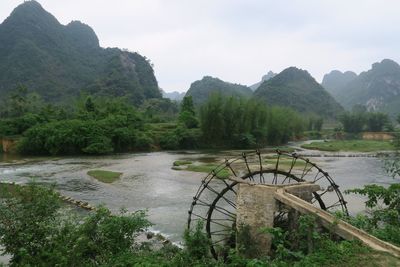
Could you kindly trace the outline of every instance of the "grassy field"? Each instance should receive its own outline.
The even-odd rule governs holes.
[[[335,141],[319,142],[314,142],[310,144],[305,144],[301,146],[303,148],[315,150],[327,151],[331,151],[335,152],[338,151],[361,152],[370,152],[381,151],[394,150],[394,147],[392,143],[388,141],[382,141],[360,140],[333,140]]]
[[[119,179],[122,174],[121,172],[117,172],[102,170],[92,170],[87,172],[88,175],[102,182],[107,183],[111,183]]]

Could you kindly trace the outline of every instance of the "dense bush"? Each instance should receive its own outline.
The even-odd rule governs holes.
[[[232,97],[228,98],[224,98],[220,95],[213,95],[207,103],[201,107],[200,118],[200,124],[204,140],[207,144],[217,146],[225,146],[242,148],[266,145],[273,145],[285,143],[303,131],[304,122],[299,115],[290,109],[281,107],[268,107],[263,104],[253,100],[243,100]]]
[[[26,131],[18,131],[24,135],[18,144],[20,152],[27,154],[49,154],[53,155],[86,153],[87,154],[103,154],[114,152],[137,150],[145,150],[150,148],[153,141],[144,130],[144,122],[140,113],[121,99],[112,99],[114,100],[100,99],[94,100],[90,97],[84,97],[78,100],[75,113],[73,114],[74,119],[52,119],[31,125]],[[27,115],[13,120],[14,124],[15,123],[28,116]],[[33,115],[28,118],[40,118],[40,115]]]
[[[11,263],[14,266],[110,266],[110,262],[117,261],[125,255],[135,253],[139,248],[135,240],[138,233],[150,225],[142,211],[131,214],[112,215],[110,211],[103,207],[83,218],[78,218],[63,215],[60,210],[60,203],[58,193],[50,189],[31,184],[31,185],[18,188],[16,192],[17,197],[6,199],[0,202],[0,242],[4,247],[6,253],[12,255]]]
[[[368,131],[377,132],[381,132],[386,128],[390,129],[392,128],[390,120],[387,114],[378,112],[371,112],[353,111],[351,112],[345,112],[339,116],[339,120],[342,124],[345,132],[352,133],[359,133],[364,130]]]
[[[189,129],[184,126],[179,126],[172,131],[167,132],[160,140],[160,148],[170,150],[183,149],[194,149],[198,148],[202,146],[201,141],[201,134],[200,129]]]

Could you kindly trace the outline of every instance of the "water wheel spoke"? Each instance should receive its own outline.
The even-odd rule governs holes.
[[[201,219],[206,220],[206,218],[200,215],[196,214],[192,212],[191,215],[197,217]]]
[[[236,220],[237,219],[229,218],[213,218],[213,220],[218,221],[230,221],[235,222]]]
[[[209,233],[212,234],[217,234],[227,232],[228,233],[232,231],[232,229],[223,229],[221,230],[216,230]]]
[[[220,226],[224,227],[228,229],[231,229],[231,227],[227,225],[221,223],[217,221],[214,221],[214,219],[212,219],[211,218],[210,223],[213,223]]]
[[[224,180],[226,179],[222,180],[226,186],[231,191],[236,195],[237,195],[237,193],[233,188],[232,182],[231,184],[229,184]]]
[[[317,194],[321,197],[328,192],[329,192],[329,188],[328,188],[325,190],[320,194]]]
[[[321,172],[319,169],[315,176],[313,180],[313,182],[316,182],[320,179],[323,177],[323,173],[322,173]],[[321,173],[322,174],[322,176],[321,178],[321,175],[318,179],[318,177]]]
[[[331,208],[338,207],[336,206],[341,206],[342,204],[342,203],[340,200],[331,205],[326,208],[327,210]]]
[[[214,209],[215,210],[229,217],[234,219],[236,218],[236,214],[233,213],[221,207],[217,206],[215,206]]]
[[[309,174],[308,173],[315,167],[311,164],[310,163],[311,166],[308,170],[307,168],[307,172],[306,170],[301,177],[301,179],[304,179],[305,176]]]
[[[260,174],[259,178],[259,182],[261,183],[265,183],[265,179],[263,175],[263,166],[262,161],[261,154],[259,150],[257,150],[256,153],[258,156],[260,169],[259,174]]]
[[[278,157],[276,162],[274,175],[273,179],[272,184],[275,184],[276,186],[277,182],[277,177],[278,173],[277,172],[279,168],[279,164],[281,155],[282,154],[278,153]]]
[[[228,159],[225,159],[225,163],[226,167],[228,167],[235,177],[237,177],[236,173],[231,166],[231,164]]]
[[[250,168],[248,163],[246,154],[243,151],[242,156],[243,157],[246,167],[247,170],[249,175],[249,180],[254,181],[254,177],[253,176]]]
[[[213,241],[212,244],[215,245],[215,244],[220,243],[224,241],[230,240],[232,238],[228,237],[226,237],[217,241]]]

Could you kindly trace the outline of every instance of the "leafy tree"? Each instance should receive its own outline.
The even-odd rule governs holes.
[[[192,96],[185,96],[182,101],[181,104],[181,112],[187,112],[193,115],[195,115],[195,111],[193,101]]]
[[[322,127],[324,121],[322,117],[310,116],[308,119],[308,130],[311,131],[321,131]]]
[[[382,131],[385,125],[390,121],[388,116],[387,114],[378,112],[374,113],[371,112],[366,114],[366,118],[367,130],[369,131],[378,132]]]
[[[365,124],[366,118],[364,113],[354,113],[346,112],[339,116],[339,120],[342,124],[345,132],[354,133],[360,133],[363,129]]]
[[[176,102],[166,98],[158,99],[160,98],[152,98],[147,100],[141,105],[141,109],[144,113],[146,120],[152,122],[164,122],[171,121],[175,120],[178,113],[178,106]]]
[[[182,123],[188,128],[194,128],[198,127],[198,121],[196,117],[192,96],[185,96],[182,101],[181,106],[181,108],[178,120]]]
[[[28,88],[22,85],[20,85],[10,92],[10,94],[3,101],[2,105],[0,109],[0,116],[4,118],[14,118],[22,116],[27,113],[38,113],[43,106],[43,102],[41,98],[38,94],[34,93],[29,93]]]

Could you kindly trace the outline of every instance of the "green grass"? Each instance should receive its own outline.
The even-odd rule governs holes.
[[[196,172],[209,173],[218,167],[220,165],[207,163],[205,164],[199,164],[201,165],[195,164],[189,164],[177,166],[175,165],[171,168],[174,170],[182,170]],[[227,169],[222,169],[217,175],[218,178],[222,178],[223,179],[229,177],[230,173]]]
[[[1,183],[0,184],[0,198],[7,198],[14,197],[18,195],[18,188],[19,186],[15,184]]]
[[[363,152],[370,152],[379,151],[394,150],[394,147],[392,143],[388,141],[382,141],[360,140],[334,140],[336,141],[320,142],[314,142],[310,144],[305,144],[300,147],[313,150],[330,151],[334,151],[332,152],[340,151]]]
[[[296,150],[292,147],[286,146],[277,146],[275,147],[267,147],[263,149],[263,153],[264,151],[267,152],[275,152],[276,150],[280,150],[282,152],[291,153],[295,151]]]
[[[192,164],[192,162],[187,160],[178,160],[173,162],[173,166],[179,166]]]
[[[87,172],[88,175],[102,182],[107,183],[112,183],[119,179],[122,174],[121,172],[117,172],[102,170],[91,170]]]

